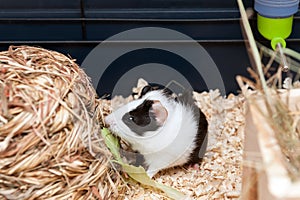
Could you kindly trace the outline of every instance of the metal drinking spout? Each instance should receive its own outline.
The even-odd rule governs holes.
[[[282,71],[285,72],[289,71],[289,67],[287,63],[286,57],[283,52],[283,48],[280,42],[279,44],[278,42],[277,47],[277,48],[279,52],[282,66]]]

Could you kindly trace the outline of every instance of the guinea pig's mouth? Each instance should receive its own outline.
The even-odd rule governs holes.
[[[108,124],[107,123],[105,127],[109,129],[113,135],[119,139],[120,138],[121,138],[119,134],[118,133],[118,132],[116,128],[114,128],[114,126]]]
[[[106,129],[107,127],[116,138],[117,138],[121,145],[121,149],[122,147],[126,147],[127,145],[127,147],[131,146],[130,143],[122,138],[119,133],[112,128],[112,126],[108,125],[106,125]]]

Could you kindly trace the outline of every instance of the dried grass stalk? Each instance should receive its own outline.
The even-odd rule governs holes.
[[[291,178],[295,180],[300,178],[300,135],[299,130],[297,130],[299,119],[298,107],[291,111],[289,108],[289,101],[283,102],[280,96],[280,92],[277,90],[282,88],[282,63],[280,63],[280,58],[277,51],[273,51],[256,42],[255,41],[241,0],[238,0],[239,5],[242,18],[242,24],[245,32],[245,36],[248,40],[246,44],[249,46],[249,53],[254,69],[248,70],[254,81],[238,76],[237,80],[243,92],[250,104],[254,104],[255,100],[249,98],[247,87],[248,85],[259,93],[255,95],[254,99],[259,98],[263,99],[266,112],[264,113],[260,107],[262,105],[256,105],[257,109],[263,114],[269,124],[273,129],[274,133],[282,152],[285,157],[284,162]],[[291,69],[297,73],[299,70],[299,63],[289,58]],[[267,65],[265,67],[262,61],[262,56],[267,56],[269,57]],[[271,71],[276,61],[279,65],[273,74]],[[257,43],[260,49],[260,53],[257,48]],[[246,85],[243,85],[245,81]]]
[[[240,76],[236,78],[245,95],[248,96],[248,92],[245,88],[249,87],[257,92],[256,94],[248,97],[247,98],[250,103],[255,105],[260,112],[260,114],[263,114],[266,120],[273,130],[278,143],[285,158],[283,161],[287,170],[288,170],[290,177],[294,180],[300,179],[300,142],[299,119],[300,118],[299,107],[295,107],[296,103],[292,104],[288,96],[284,98],[282,96],[282,86],[285,85],[282,80],[282,72],[280,65],[276,72],[272,76],[268,76],[274,63],[277,52],[273,52],[272,56],[271,54],[267,66],[262,65],[264,73],[264,77],[259,77],[254,70],[251,74],[253,81]],[[297,85],[292,83],[285,84],[288,89],[283,90],[289,94],[290,90],[298,88]],[[256,105],[255,102],[258,98],[264,100],[264,106],[267,110],[263,112],[260,105]],[[268,93],[265,93],[260,84],[262,78],[266,80]],[[272,51],[260,44],[261,55],[266,55],[265,51],[269,53]],[[290,79],[291,82],[291,78],[287,78],[285,82]],[[289,108],[293,106],[292,110]],[[298,67],[299,69],[299,62]]]
[[[117,195],[116,185],[120,183],[120,178],[112,172],[109,166],[110,154],[102,144],[102,140],[98,136],[100,131],[99,116],[101,117],[101,105],[96,98],[96,94],[87,76],[74,61],[60,53],[39,48],[26,46],[11,46],[8,51],[0,52],[0,174],[0,198],[15,199],[107,199]],[[98,155],[98,160],[93,157]]]

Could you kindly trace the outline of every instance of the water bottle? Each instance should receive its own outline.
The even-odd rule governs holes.
[[[291,34],[292,30],[293,19],[293,15],[298,11],[299,0],[255,0],[254,8],[257,12],[257,24],[259,32],[267,39],[271,41],[271,47],[275,50],[279,44],[284,48],[286,45],[285,39]]]

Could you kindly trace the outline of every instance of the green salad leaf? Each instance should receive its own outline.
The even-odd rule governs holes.
[[[120,148],[120,145],[118,139],[110,133],[110,132],[107,128],[103,128],[101,132],[101,134],[104,139],[106,145],[113,155],[117,163],[121,165],[124,172],[126,172],[131,178],[140,183],[144,185],[153,187],[161,190],[166,193],[166,195],[170,198],[178,200],[185,199],[187,198],[187,196],[175,189],[171,187],[164,185],[153,180],[149,177],[144,168],[140,166],[138,167],[124,163],[121,157],[119,152]]]

